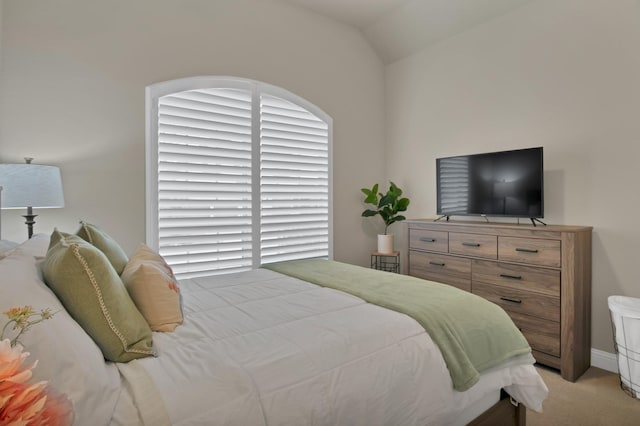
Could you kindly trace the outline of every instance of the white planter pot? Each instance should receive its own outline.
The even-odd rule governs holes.
[[[380,253],[389,254],[393,253],[393,234],[378,234],[378,247],[377,251]]]

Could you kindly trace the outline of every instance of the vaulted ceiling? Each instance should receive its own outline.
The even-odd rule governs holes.
[[[361,31],[385,64],[391,63],[417,52],[432,44],[520,7],[533,0],[284,0],[353,26]]]

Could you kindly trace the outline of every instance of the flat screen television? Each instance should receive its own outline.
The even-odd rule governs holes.
[[[535,219],[544,217],[543,165],[543,147],[532,148],[441,158],[436,159],[437,187],[437,214],[441,216],[480,216],[511,217]]]

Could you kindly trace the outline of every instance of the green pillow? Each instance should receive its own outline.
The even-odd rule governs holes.
[[[82,227],[78,230],[77,235],[102,251],[109,260],[118,274],[119,276],[121,274],[128,261],[128,257],[124,251],[116,241],[96,226],[85,222],[80,222]]]
[[[70,314],[93,339],[102,351],[106,360],[118,362],[127,362],[134,359],[155,355],[152,339],[152,333],[146,321],[134,304],[119,276],[103,252],[77,236],[63,233],[54,230],[43,267],[45,281],[54,292]]]

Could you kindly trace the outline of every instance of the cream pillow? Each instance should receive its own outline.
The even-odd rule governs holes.
[[[183,322],[183,318],[180,301],[180,294],[177,281],[170,267],[161,256],[144,244],[140,244],[129,260],[121,276],[123,283],[137,307],[153,331],[171,332]]]
[[[77,236],[63,233],[55,230],[51,237],[51,244],[46,256],[43,266],[45,282],[54,292],[71,315],[94,340],[107,360],[118,362],[127,362],[133,359],[154,355],[151,330],[131,299],[120,278],[103,252]]]

